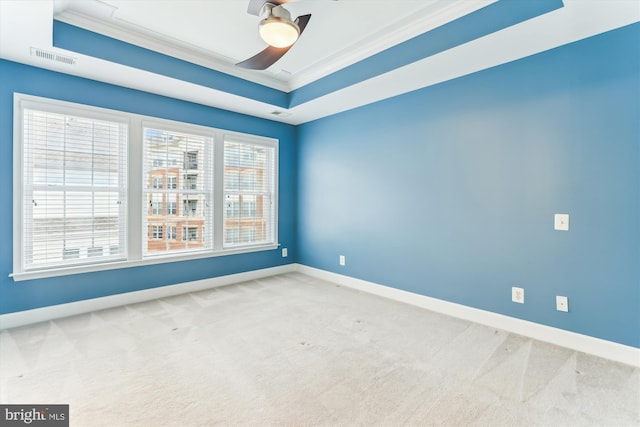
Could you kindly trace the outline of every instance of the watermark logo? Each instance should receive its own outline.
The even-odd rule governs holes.
[[[47,427],[69,427],[69,405],[57,404],[52,405],[32,404],[14,405],[0,405],[0,426],[24,426]]]

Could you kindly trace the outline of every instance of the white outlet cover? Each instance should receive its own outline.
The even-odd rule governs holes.
[[[556,306],[558,311],[567,312],[568,312],[568,298],[565,296],[556,296]]]
[[[516,287],[512,287],[512,301],[515,302],[519,303],[524,304],[524,289],[522,288]]]
[[[563,231],[568,231],[569,229],[569,214],[555,214],[554,217],[554,230]]]
[[[286,248],[282,248],[282,257],[287,257],[288,255],[288,249]]]
[[[340,255],[339,260],[339,262],[341,266],[345,266],[346,264],[345,256],[344,255]]]

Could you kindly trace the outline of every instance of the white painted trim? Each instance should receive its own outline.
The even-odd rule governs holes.
[[[466,306],[389,287],[359,279],[298,264],[297,271],[304,274],[372,294],[454,317],[470,321],[525,336],[541,341],[604,358],[636,367],[640,367],[640,349],[593,337],[512,317]]]
[[[115,20],[111,17],[107,18],[94,17],[82,12],[69,9],[54,16],[56,20],[94,32],[128,43],[132,44],[217,71],[288,93],[290,88],[288,83],[279,79],[274,75],[262,73],[257,73],[235,66],[237,59],[227,57],[172,38],[128,23],[122,20]]]
[[[0,315],[0,330],[7,329],[100,310],[228,285],[291,272],[298,272],[392,300],[525,336],[538,340],[640,368],[640,349],[601,339],[532,322],[437,299],[318,269],[298,264],[290,264],[282,266],[274,267],[179,284],[114,295],[18,312]]]
[[[97,1],[78,4],[65,10],[53,12],[56,20],[154,51],[177,58],[281,91],[290,92],[375,54],[496,2],[498,0],[433,0],[417,10],[410,16],[394,20],[390,18],[390,23],[373,34],[369,34],[334,54],[299,71],[288,81],[281,79],[283,75],[278,68],[274,67],[278,72],[268,72],[257,73],[234,66],[238,59],[227,57],[143,28],[122,19],[113,18],[116,8],[110,9]]]
[[[133,68],[53,47],[52,42],[52,30],[53,12],[52,1],[0,1],[0,58],[45,69],[191,102],[284,123],[298,125],[473,73],[632,24],[640,20],[640,11],[636,1],[624,0],[594,1],[576,0],[563,0],[564,7],[404,66],[312,100],[288,109],[243,96],[231,94],[224,91]],[[67,64],[31,56],[31,47],[75,57],[77,61],[72,67]],[[302,71],[289,78],[282,77],[292,83],[302,75]],[[272,115],[274,109],[288,114]]]
[[[222,245],[192,251],[153,255],[144,253],[141,245],[146,234],[142,218],[143,202],[134,196],[142,193],[143,159],[142,129],[147,126],[199,135],[212,139],[214,147],[223,147],[227,137],[242,142],[274,148],[273,182],[278,183],[278,161],[279,139],[270,137],[255,135],[155,117],[19,93],[14,93],[14,148],[14,191],[14,215],[13,236],[22,236],[23,220],[25,216],[23,203],[22,124],[24,109],[33,109],[100,119],[126,124],[128,128],[128,145],[127,150],[128,160],[126,180],[128,190],[126,196],[127,246],[127,259],[97,261],[58,267],[47,267],[40,269],[25,269],[23,265],[23,238],[14,238],[13,253],[13,272],[8,275],[16,282],[20,281],[141,266],[271,250],[278,249],[278,197],[277,184],[273,190],[273,241],[254,245],[223,248]],[[223,235],[223,226],[221,214],[216,217],[219,221],[210,226],[211,218],[207,219],[207,229],[215,235]],[[224,194],[220,191],[212,195],[214,215],[224,209],[215,209],[215,206],[224,206]],[[212,155],[205,155],[208,163],[212,161]]]
[[[392,47],[467,15],[496,2],[498,0],[439,0],[417,10],[410,16],[395,21],[358,41],[294,74],[288,83],[290,92],[295,90]]]
[[[189,282],[114,295],[45,307],[0,315],[0,330],[33,324],[90,312],[105,309],[188,293],[218,287],[295,271],[298,269],[296,263],[280,266]]]

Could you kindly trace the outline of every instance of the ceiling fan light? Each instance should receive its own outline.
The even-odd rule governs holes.
[[[265,42],[274,47],[281,48],[290,46],[297,41],[300,31],[298,26],[293,22],[289,20],[273,16],[269,16],[269,17],[261,21],[259,27],[259,31],[260,35]]]

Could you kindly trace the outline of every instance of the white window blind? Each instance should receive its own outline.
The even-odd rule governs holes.
[[[124,123],[76,115],[28,108],[23,108],[22,113],[22,214],[22,271],[88,263],[104,262],[126,258],[126,187],[128,126]]]
[[[276,151],[276,145],[246,142],[239,139],[227,137],[224,143],[224,198],[225,202],[223,231],[224,235],[224,248],[230,248],[257,245],[274,244],[276,231],[275,214]]]
[[[205,230],[212,230],[213,212],[212,208],[213,190],[212,138],[194,134],[153,127],[143,127],[143,199],[145,204],[142,215],[144,232],[143,251],[144,256],[151,256],[182,252],[198,251],[212,248],[213,236],[207,236]],[[153,231],[161,225],[170,232],[159,234]]]
[[[184,260],[275,249],[277,245],[277,222],[278,140],[96,107],[21,94],[14,94],[13,213],[13,271],[10,275],[17,281],[160,263],[170,260]]]

